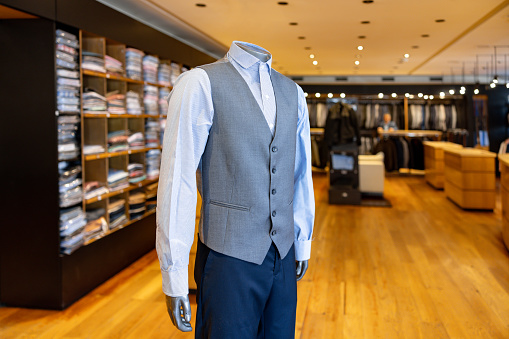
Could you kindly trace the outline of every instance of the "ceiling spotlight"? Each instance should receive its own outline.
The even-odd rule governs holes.
[[[414,99],[415,95],[411,94],[410,96],[409,94],[409,99]]]
[[[328,97],[331,98],[333,97],[333,94],[332,93],[328,93]]]
[[[479,89],[477,88],[474,89],[474,94],[479,94]]]
[[[368,4],[370,4],[374,2],[374,0],[363,0],[363,3]]]
[[[409,98],[408,97],[411,95],[409,93],[405,93],[405,97]]]
[[[290,22],[289,25],[292,25],[295,26],[299,24],[296,22]]]
[[[361,21],[361,24],[370,24],[370,21]]]
[[[466,88],[463,86],[461,86],[460,91],[466,91]]]
[[[361,35],[357,37],[360,39],[364,39],[367,37],[363,35]]]
[[[491,84],[490,82],[490,88],[495,88],[496,87],[496,83],[492,82]]]
[[[206,4],[202,3],[196,3],[195,5],[198,7],[206,7]]]
[[[384,94],[383,93],[379,93],[378,96],[378,98],[382,99],[384,96]]]
[[[394,99],[395,97],[396,99],[397,95],[396,93],[392,93],[391,95]]]
[[[418,93],[418,97],[421,98],[423,97],[423,94],[422,93]]]
[[[428,34],[424,34],[420,36],[424,38],[428,38],[431,36]]]
[[[316,98],[320,98],[320,93],[316,93],[315,96]]]
[[[434,21],[437,23],[441,23],[445,22],[445,19],[438,19]]]
[[[281,6],[288,5],[288,2],[278,2],[278,5],[283,5]]]
[[[311,50],[311,47],[304,47],[305,50]]]
[[[404,53],[404,58],[408,59],[410,56],[407,52],[405,55]]]
[[[340,96],[341,98],[345,98],[346,96],[346,94],[345,93],[341,93]]]
[[[313,66],[314,64],[316,66],[318,63],[315,59],[313,62]]]
[[[312,59],[316,57],[315,56],[314,54],[310,54],[310,56],[308,56]]]
[[[306,39],[305,36],[299,36],[298,39],[302,40]]]
[[[444,98],[445,96],[445,92],[440,92],[439,96],[441,97],[439,98]]]
[[[506,88],[509,88],[509,83],[506,83]]]
[[[308,93],[306,92],[304,93],[305,97],[308,97]]]
[[[353,63],[355,63],[355,65],[359,65],[361,63],[357,60]]]
[[[454,95],[455,94],[455,90],[454,89],[450,89],[449,91],[450,95]]]
[[[434,98],[433,94],[432,96],[431,94],[429,97],[430,100],[433,100]]]
[[[363,49],[363,46],[359,46],[356,48],[360,51],[364,50]]]
[[[499,76],[495,75],[492,81],[493,83],[497,84],[498,82],[498,77]]]
[[[413,49],[417,49],[420,47],[418,45],[414,45],[410,47]]]
[[[428,95],[424,95],[423,97],[426,101],[428,99]]]

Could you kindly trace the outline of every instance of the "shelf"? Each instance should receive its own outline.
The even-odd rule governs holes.
[[[114,114],[110,113],[104,114],[84,113],[83,116],[85,118],[165,118],[168,116],[164,115],[152,115],[142,114],[138,115],[132,114]]]
[[[382,132],[378,133],[382,136],[393,136],[412,137],[439,137],[443,136],[441,131],[429,130],[396,130],[398,131]]]
[[[126,188],[107,193],[104,194],[90,199],[85,200],[86,205],[87,204],[91,204],[120,194],[139,188],[158,182],[159,178],[155,179],[150,179],[144,180],[135,184],[130,184],[130,186]]]
[[[119,226],[112,230],[110,230],[99,236],[91,239],[85,242],[83,246],[89,245],[90,244],[107,236],[121,229],[125,228],[134,223],[155,213],[157,211],[154,209],[148,212],[147,212],[143,215],[129,221],[123,225]]]
[[[106,152],[104,153],[85,155],[85,160],[88,161],[100,159],[110,158],[125,155],[135,154],[138,153],[143,153],[152,150],[156,149],[160,149],[161,151],[162,147],[160,146],[158,147],[146,148],[138,149],[134,149],[125,151],[110,153]]]
[[[136,80],[110,73],[104,73],[83,69],[82,70],[82,74],[85,75],[96,77],[104,78],[112,80],[124,81],[130,83],[145,85],[149,85],[158,87],[163,88],[168,88],[170,91],[172,88],[172,86],[166,86],[155,83],[148,82],[144,81]]]

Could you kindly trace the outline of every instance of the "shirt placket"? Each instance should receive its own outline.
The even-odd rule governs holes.
[[[274,133],[275,111],[275,102],[273,96],[273,92],[272,85],[269,73],[266,64],[260,62],[259,69],[260,79],[262,102],[263,112],[269,125],[272,134]]]

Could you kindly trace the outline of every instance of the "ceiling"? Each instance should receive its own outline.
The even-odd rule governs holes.
[[[240,1],[236,0],[98,0],[190,44],[215,57],[219,57],[225,53],[233,40],[247,41],[264,47],[273,54],[274,68],[285,74],[310,76],[327,75],[339,76],[344,75],[366,76],[373,75],[444,75],[461,77],[462,73],[473,74],[476,69],[476,60],[479,60],[478,74],[493,76],[493,56],[496,46],[498,58],[497,71],[503,78],[505,71],[504,61],[509,58],[509,0],[429,0],[425,1],[409,0],[375,0],[368,5],[361,0],[340,1],[334,0],[287,0],[288,5],[279,5],[277,0]],[[195,3],[202,3],[206,7],[198,7]],[[360,45],[364,47],[362,51],[357,50]]]

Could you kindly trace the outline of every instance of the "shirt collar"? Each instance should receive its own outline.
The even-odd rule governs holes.
[[[240,66],[246,69],[252,66],[257,63],[261,63],[261,61],[238,46],[237,44],[241,44],[246,45],[258,50],[266,52],[270,54],[268,51],[256,45],[250,43],[238,41],[233,41],[230,48],[228,53],[230,57],[234,59]],[[270,56],[269,60],[264,63],[268,65],[269,73],[270,73],[272,61],[272,56]]]

